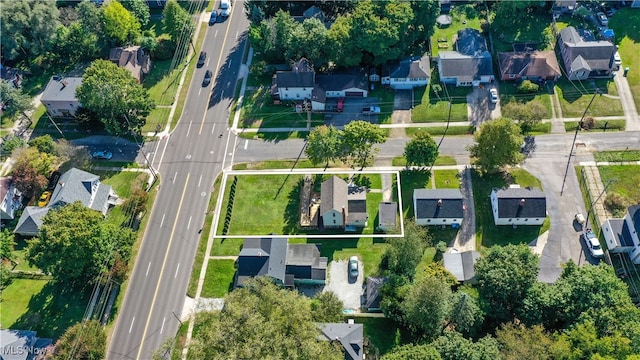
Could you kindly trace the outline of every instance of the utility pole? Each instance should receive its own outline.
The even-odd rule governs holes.
[[[593,95],[582,116],[576,128],[572,144],[570,153],[568,159],[560,194],[562,197],[564,189],[568,172],[573,154],[574,149],[578,132],[588,111],[589,108],[592,104],[597,94],[602,94],[598,89]]]
[[[616,181],[616,179],[610,179],[604,187],[602,191],[596,199],[595,201],[590,204],[590,208],[588,212],[587,213],[585,225],[585,229],[587,229],[591,212],[592,212],[593,208],[604,194],[605,194],[607,189],[612,183]]]
[[[305,99],[304,105],[303,106],[305,107],[307,114],[307,130],[310,130],[311,128],[311,114],[312,106],[311,102]]]

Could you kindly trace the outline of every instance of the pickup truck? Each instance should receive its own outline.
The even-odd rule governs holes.
[[[380,111],[380,107],[375,106],[371,106],[369,107],[365,107],[362,109],[362,113],[366,115],[375,114],[380,114],[381,110]]]

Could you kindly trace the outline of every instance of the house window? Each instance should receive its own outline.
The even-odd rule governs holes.
[[[431,219],[428,219],[427,222],[431,222]]]
[[[332,213],[332,215],[335,219],[336,214],[334,213]]]
[[[511,222],[512,220],[513,219],[508,219],[508,222]]]
[[[446,219],[443,219],[443,223],[447,222],[446,221]]]
[[[529,220],[527,219],[523,220],[526,222]]]
[[[509,78],[511,79],[515,78],[515,75],[513,74],[509,74]]]
[[[336,224],[336,220],[333,220],[333,224]]]

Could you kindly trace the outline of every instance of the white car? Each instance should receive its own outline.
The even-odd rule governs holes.
[[[226,17],[230,16],[231,12],[231,4],[230,0],[221,0],[220,6],[221,12],[220,10],[220,14],[222,17]]]
[[[491,89],[490,90],[490,100],[493,104],[497,103],[499,99],[497,89],[493,88]]]
[[[589,251],[594,258],[601,258],[604,256],[604,252],[599,242],[597,237],[595,235],[591,230],[588,230],[583,233],[582,237],[586,244]]]
[[[358,264],[358,260],[357,256],[351,256],[349,260],[348,267],[349,276],[353,278],[357,278],[359,273]]]

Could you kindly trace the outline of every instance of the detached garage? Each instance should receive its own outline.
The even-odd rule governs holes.
[[[367,77],[363,74],[316,74],[316,86],[323,90],[326,98],[339,98],[343,97],[360,98],[368,97],[368,86]]]

